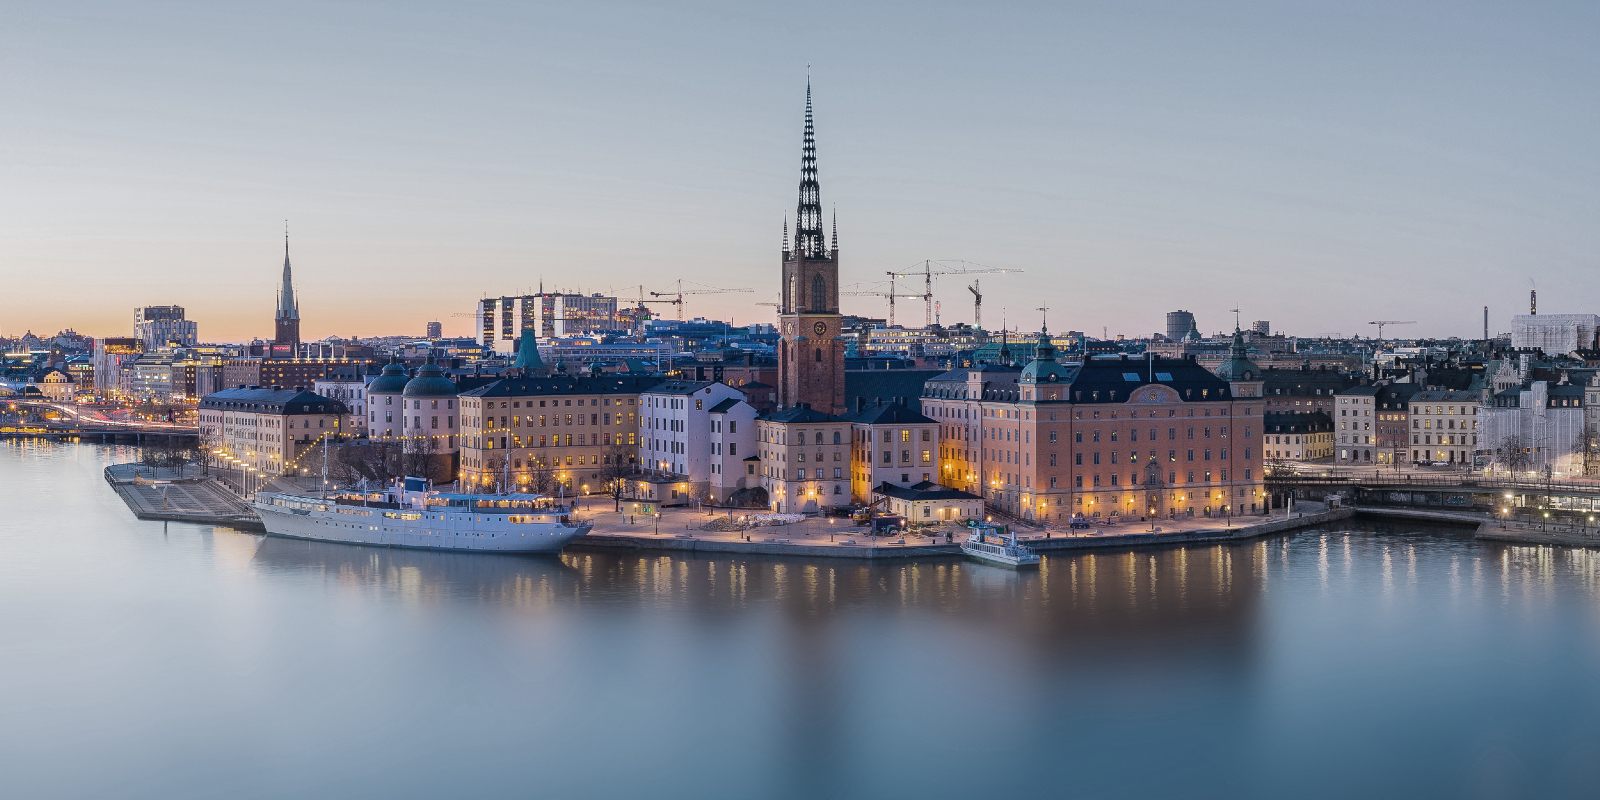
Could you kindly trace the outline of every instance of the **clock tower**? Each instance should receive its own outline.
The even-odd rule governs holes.
[[[807,86],[802,165],[794,245],[791,250],[786,229],[782,254],[782,300],[779,311],[780,359],[779,405],[786,407],[806,402],[815,411],[838,415],[845,414],[844,360],[845,352],[838,301],[837,227],[835,218],[831,245],[826,241],[822,224],[810,85]]]

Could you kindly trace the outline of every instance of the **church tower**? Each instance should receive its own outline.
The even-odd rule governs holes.
[[[277,309],[275,313],[275,332],[274,345],[287,347],[289,353],[293,353],[300,341],[298,305],[292,286],[288,236],[286,232],[285,239],[285,255],[282,274],[282,287],[279,292]],[[280,348],[274,347],[275,352]]]
[[[832,243],[827,242],[822,222],[810,84],[807,88],[801,176],[793,249],[785,235],[781,273],[782,283],[779,322],[781,336],[779,404],[784,407],[805,403],[820,413],[845,414],[844,373],[845,345],[842,337],[838,298],[837,227],[835,218]]]

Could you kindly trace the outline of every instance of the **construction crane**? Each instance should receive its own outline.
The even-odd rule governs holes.
[[[674,296],[674,299],[661,302],[669,302],[677,305],[677,318],[680,322],[684,319],[683,312],[684,295],[751,292],[755,290],[749,288],[729,289],[710,287],[703,289],[693,289],[685,291],[683,287],[684,280],[680,279],[676,283],[676,291],[662,292],[649,292],[654,297]]]
[[[981,293],[978,279],[974,279],[973,285],[967,287],[974,297],[974,328],[982,331],[981,318],[981,304],[983,295]]]
[[[924,277],[924,293],[910,296],[923,298],[925,305],[925,326],[931,326],[934,317],[932,283],[933,277],[945,275],[988,274],[1000,274],[1025,271],[1018,268],[996,268],[985,265],[959,260],[924,260],[921,265],[923,270],[915,272],[887,272],[890,279],[890,293],[894,294],[894,282],[896,278],[920,276]],[[934,270],[933,264],[939,264],[941,268]],[[981,327],[975,318],[975,327]]]
[[[887,297],[889,301],[888,327],[895,327],[895,297],[916,298],[923,298],[922,294],[914,294],[877,291],[841,291],[840,295],[857,296],[868,296]]]
[[[1383,321],[1371,321],[1367,324],[1378,326],[1378,339],[1381,343],[1383,339],[1383,328],[1387,325],[1394,325],[1415,324],[1415,321],[1381,320]]]

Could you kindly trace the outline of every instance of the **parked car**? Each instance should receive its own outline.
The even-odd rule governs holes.
[[[1091,525],[1088,520],[1080,518],[1074,518],[1069,523],[1069,527],[1073,529],[1087,529],[1091,527]]]

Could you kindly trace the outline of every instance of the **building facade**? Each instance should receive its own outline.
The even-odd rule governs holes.
[[[617,467],[625,471],[635,468],[639,457],[639,396],[659,384],[660,378],[610,375],[583,378],[559,374],[551,376],[509,377],[460,394],[460,479],[465,487],[491,487],[501,484],[509,473],[514,486],[548,491],[547,483],[562,486],[567,493],[603,490]]]
[[[1523,385],[1497,393],[1480,407],[1478,416],[1480,441],[1495,469],[1521,474],[1538,473],[1548,467],[1555,478],[1583,475],[1585,467],[1585,387],[1571,384],[1555,384],[1545,381],[1531,381]]]
[[[715,495],[711,490],[714,463],[721,465],[712,436],[713,410],[727,401],[743,402],[743,395],[736,389],[715,381],[666,380],[639,394],[638,453],[640,463],[644,468],[676,483],[686,484],[690,497],[708,498]],[[735,423],[734,429],[720,435],[722,442],[748,454],[755,441],[755,432],[747,423],[742,429]],[[725,454],[730,459],[737,452]]]
[[[1440,462],[1450,465],[1472,465],[1478,446],[1478,414],[1480,402],[1478,393],[1465,391],[1420,391],[1410,396],[1408,406],[1410,445],[1410,459],[1412,463]]]
[[[1302,464],[1332,459],[1334,455],[1334,424],[1331,417],[1321,412],[1306,413],[1269,413],[1264,417],[1262,446],[1267,464],[1283,463]]]
[[[134,338],[138,339],[146,350],[172,346],[191,347],[198,344],[197,323],[185,319],[185,308],[178,306],[150,306],[136,308],[134,315]]]
[[[756,421],[759,477],[773,511],[784,513],[818,512],[828,508],[846,506],[851,503],[850,484],[852,426],[845,418],[820,412],[801,402],[760,418]]]
[[[293,469],[299,456],[326,436],[336,436],[347,428],[348,408],[341,402],[305,390],[245,388],[224,390],[204,397],[199,403],[198,423],[201,446],[241,463],[265,477],[272,477]]]
[[[941,473],[939,423],[905,404],[893,403],[877,405],[847,417],[851,427],[848,471],[851,479],[851,496],[857,502],[870,502],[885,484],[903,488],[922,483],[937,483]]]

